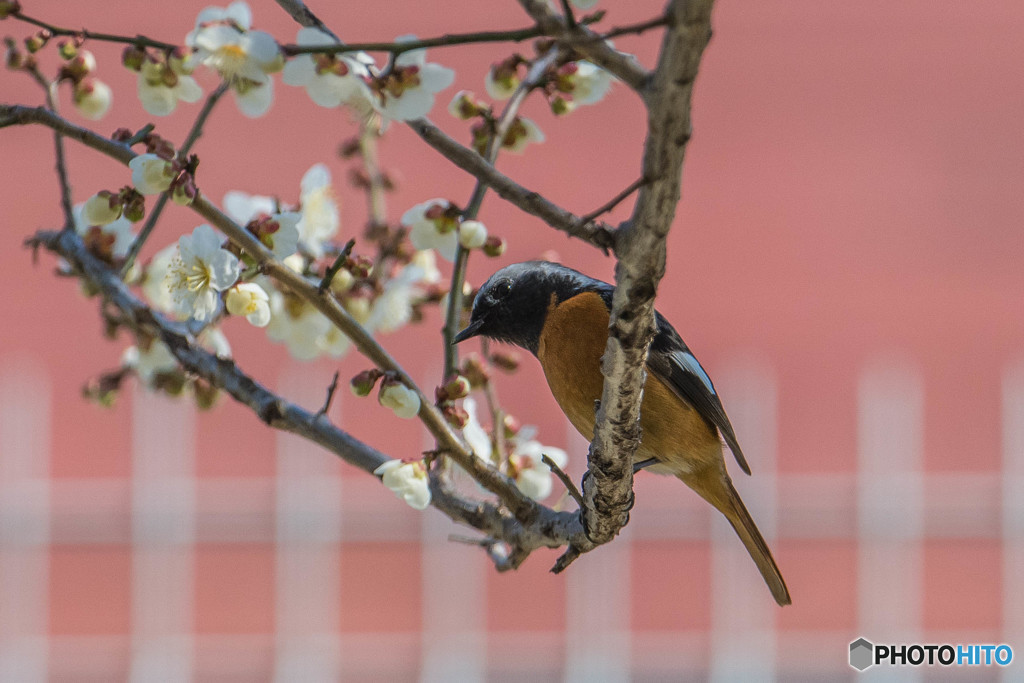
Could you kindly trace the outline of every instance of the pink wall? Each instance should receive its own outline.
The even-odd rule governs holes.
[[[730,539],[677,482],[639,477],[637,507],[620,549],[603,548],[559,578],[545,573],[555,554],[538,552],[517,575],[495,575],[478,552],[442,543],[452,529],[438,513],[406,510],[374,482],[312,450],[313,474],[344,492],[334,518],[340,536],[318,547],[330,568],[333,653],[352,676],[384,666],[397,677],[429,669],[432,634],[447,633],[431,580],[438,566],[469,574],[464,587],[485,643],[483,669],[555,677],[570,667],[587,566],[617,566],[631,579],[615,613],[627,636],[626,667],[637,673],[718,670],[736,614],[722,578],[734,569],[756,613],[744,627],[770,629],[778,673],[843,673],[848,641],[910,631],[928,642],[1011,642],[1024,632],[1024,611],[1010,602],[1023,541],[1002,487],[1023,474],[1024,379],[1023,117],[1024,5],[1018,2],[794,2],[722,2],[696,91],[693,135],[659,308],[671,319],[742,415],[740,436],[756,476],[737,484],[769,528],[777,485],[776,555],[794,595],[794,606],[776,611]],[[2,246],[0,253],[0,393],[15,412],[22,392],[35,392],[43,476],[51,478],[40,624],[26,632],[48,636],[51,675],[84,667],[112,675],[136,666],[147,594],[132,578],[144,574],[132,535],[133,464],[147,437],[131,434],[146,398],[127,395],[110,411],[82,402],[78,389],[89,377],[116,364],[124,344],[102,340],[94,303],[85,303],[73,283],[51,277],[53,258],[43,255],[36,266],[20,242],[36,228],[56,227],[59,220],[49,132],[30,128],[0,130]],[[189,456],[181,470],[194,483],[196,531],[183,568],[193,672],[281,673],[287,566],[275,538],[289,453],[245,411],[227,403],[208,415],[178,414]],[[231,189],[292,195],[309,165],[327,162],[343,204],[343,234],[356,235],[365,217],[362,197],[343,182],[349,165],[332,152],[354,130],[343,115],[310,105],[304,93],[279,83],[270,114],[252,122],[224,102],[199,145],[201,189],[215,200]],[[603,104],[555,121],[538,101],[526,105],[549,139],[525,156],[501,158],[500,170],[578,214],[598,206],[637,177],[643,122],[636,97],[619,84]],[[407,3],[381,6],[321,3],[320,16],[348,41],[528,25],[516,3]],[[68,25],[181,41],[203,3],[29,2],[25,12]],[[400,125],[382,143],[383,162],[400,182],[388,208],[393,219],[414,203],[439,195],[465,202],[473,184]],[[316,406],[334,368],[349,376],[368,365],[357,357],[299,367],[240,320],[226,325],[240,363],[272,386],[292,386]],[[545,229],[495,196],[487,197],[481,219],[510,243],[501,265],[554,249],[564,262],[607,280],[614,264],[594,250]],[[863,530],[874,482],[898,480],[869,446],[880,432],[921,497],[894,488],[894,525],[920,512],[922,523],[888,545]],[[397,457],[418,451],[425,439],[420,427],[346,395],[339,408],[343,425]],[[566,427],[530,359],[522,371],[499,386],[502,397],[523,422],[540,425],[542,441],[566,447]],[[470,46],[431,51],[432,59],[457,69],[456,85],[442,95],[431,119],[459,140],[467,130],[442,109],[457,88],[482,90],[485,67],[510,52],[508,46]],[[100,77],[115,88],[115,106],[98,132],[150,121],[134,97],[134,77],[117,65],[118,47],[95,44]],[[387,339],[396,356],[429,386],[440,364],[436,316]],[[127,182],[124,168],[70,144],[75,201]],[[869,594],[879,567],[891,566],[920,601],[886,621]],[[291,42],[294,26],[274,2],[252,2],[256,26]],[[199,224],[187,210],[171,208],[147,253]],[[23,76],[0,72],[0,100],[36,104],[40,96]],[[179,140],[199,105],[184,105],[156,131]],[[612,26],[647,17],[663,3],[608,8]],[[650,65],[654,38],[616,41]],[[469,272],[477,284],[500,263],[476,258]],[[573,473],[581,473],[582,445],[572,439]],[[28,29],[8,19],[0,32],[21,37]],[[386,642],[390,665],[375,657]]]

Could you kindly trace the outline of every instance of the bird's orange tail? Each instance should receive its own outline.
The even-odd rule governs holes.
[[[791,598],[785,582],[768,546],[727,475],[712,468],[708,468],[702,472],[678,476],[690,487],[721,512],[728,520],[754,561],[777,603],[781,605],[791,604]]]

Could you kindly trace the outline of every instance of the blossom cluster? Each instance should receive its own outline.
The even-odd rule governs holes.
[[[310,302],[282,288],[263,274],[255,257],[207,224],[200,224],[138,265],[134,259],[141,245],[132,225],[146,217],[146,196],[163,195],[184,206],[197,200],[196,159],[180,152],[148,126],[137,134],[120,128],[113,136],[114,141],[146,147],[129,161],[131,181],[119,189],[101,189],[74,208],[74,227],[90,251],[115,268],[123,267],[126,284],[139,287],[156,312],[185,324],[200,343],[224,359],[232,353],[221,326],[232,317],[243,318],[299,360],[344,356],[352,341]],[[350,50],[332,36],[315,28],[300,29],[293,47],[283,48],[271,34],[255,29],[249,4],[239,0],[225,7],[208,7],[200,12],[180,47],[139,38],[123,50],[121,63],[136,74],[138,98],[146,112],[161,117],[176,112],[180,103],[196,103],[204,94],[194,74],[203,68],[217,75],[245,117],[262,117],[274,100],[274,73],[287,85],[303,88],[318,107],[343,108],[381,132],[389,121],[408,121],[428,115],[440,93],[454,84],[455,72],[429,60],[414,36],[399,36],[383,66],[365,52]],[[317,163],[303,175],[294,201],[239,191],[228,192],[221,202],[224,212],[295,273],[326,290],[370,334],[391,333],[420,318],[422,306],[444,302],[445,293],[435,254],[452,263],[460,252],[478,250],[489,256],[501,256],[506,243],[470,213],[445,198],[430,199],[406,209],[397,225],[378,226],[378,238],[367,233],[368,245],[342,239],[339,203],[327,165]],[[460,430],[475,455],[511,477],[526,496],[543,501],[553,493],[552,471],[542,454],[557,468],[566,466],[566,452],[540,444],[533,430],[496,410],[489,431],[481,423],[473,393],[489,381],[482,364],[469,359],[434,392],[436,405],[451,426]],[[531,88],[542,93],[557,116],[603,99],[614,81],[607,72],[569,52],[543,74],[538,82],[522,83],[533,62],[517,54],[492,65],[482,86],[494,101]],[[500,149],[518,154],[545,138],[535,121],[517,114],[502,121],[491,105],[463,89],[449,102],[449,113],[471,123],[472,146],[481,156]],[[174,350],[159,338],[138,333],[134,344],[124,352],[120,369],[152,388],[175,395],[190,387],[201,406],[211,404],[217,390],[182,371]],[[56,82],[70,83],[74,105],[84,117],[98,120],[111,109],[111,89],[96,78],[96,58],[82,47],[86,33],[57,41],[62,64]],[[352,379],[352,391],[364,396],[376,389],[379,404],[405,420],[417,417],[423,411],[423,394],[397,374],[370,369]],[[428,462],[395,460],[383,464],[374,472],[409,505],[420,510],[430,504]],[[35,54],[54,37],[42,28],[25,41],[26,53],[9,44],[7,66],[36,71]],[[503,367],[500,354],[490,355],[490,366]],[[594,4],[591,0],[573,0],[580,8]]]

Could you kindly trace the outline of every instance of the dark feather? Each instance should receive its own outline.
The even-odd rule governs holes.
[[[742,470],[750,476],[750,469],[739,445],[734,431],[710,378],[673,327],[660,313],[656,313],[657,333],[652,343],[647,364],[650,371],[669,386],[677,396],[694,407],[701,416],[719,430]],[[609,284],[595,280],[596,288],[610,311],[614,287]]]

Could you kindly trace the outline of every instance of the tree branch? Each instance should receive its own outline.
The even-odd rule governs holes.
[[[325,415],[332,394],[330,390],[323,410],[313,413],[272,393],[238,367],[233,360],[220,358],[200,346],[186,324],[172,321],[154,312],[134,294],[109,265],[94,256],[75,231],[39,232],[28,244],[33,247],[41,246],[64,259],[112,305],[121,313],[119,320],[138,335],[161,339],[187,371],[230,394],[234,399],[247,406],[268,426],[295,434],[316,443],[369,474],[391,458],[335,426]],[[577,514],[559,513],[537,504],[536,513],[527,520],[513,514],[508,507],[468,499],[460,495],[449,485],[431,477],[432,505],[455,521],[478,529],[496,541],[508,544],[511,550],[506,556],[492,551],[492,557],[500,570],[514,569],[534,550],[541,547],[559,547],[576,541],[586,543]]]
[[[593,245],[607,252],[615,247],[616,231],[605,224],[596,222],[581,222],[579,217],[554,204],[536,192],[528,190],[497,170],[475,151],[463,146],[424,118],[406,122],[423,140],[463,170],[490,186],[501,197],[529,214],[539,217],[552,227]]]
[[[611,540],[628,520],[628,512],[632,504],[632,460],[641,438],[639,421],[648,349],[656,330],[653,301],[666,263],[666,240],[680,196],[682,165],[691,130],[691,95],[700,60],[711,34],[710,23],[713,0],[672,0],[669,5],[670,26],[665,35],[654,78],[641,94],[648,109],[648,134],[644,150],[643,177],[649,181],[641,186],[631,219],[620,231],[616,246],[616,289],[613,298],[608,339],[602,366],[605,381],[589,459],[591,475],[585,480],[583,518],[589,539],[598,544]],[[566,555],[566,564],[572,560],[570,549]]]
[[[11,16],[22,21],[50,31],[53,36],[80,36],[86,39],[100,41],[136,45],[142,47],[151,47],[167,51],[173,50],[178,46],[174,44],[156,40],[140,35],[132,37],[95,32],[82,29],[72,29],[59,27],[23,14],[19,12]]]
[[[565,43],[588,60],[619,78],[637,92],[645,90],[652,75],[638,63],[633,56],[617,51],[608,44],[603,36],[582,25],[570,26],[564,18],[552,9],[547,0],[518,0],[524,9],[543,30],[545,34]]]

